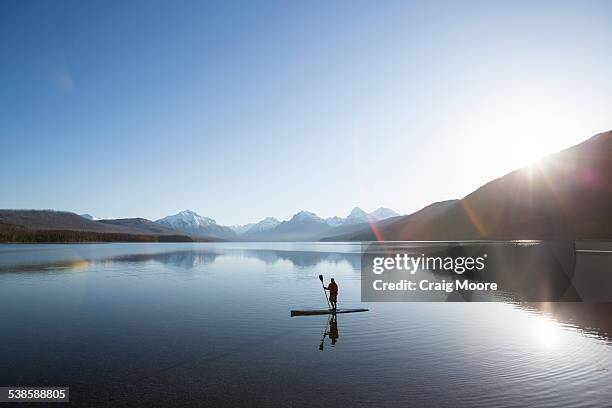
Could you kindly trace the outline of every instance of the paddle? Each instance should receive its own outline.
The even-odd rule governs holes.
[[[327,293],[326,293],[323,279],[323,275],[319,275],[319,280],[321,281],[323,288],[324,292],[328,305],[329,309],[331,309],[331,305],[328,298]]]

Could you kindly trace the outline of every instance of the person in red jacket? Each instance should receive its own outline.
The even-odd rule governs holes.
[[[332,310],[336,311],[337,304],[338,286],[335,282],[334,278],[331,278],[331,281],[327,288],[326,286],[325,289],[328,290],[330,291],[329,300],[332,306]]]

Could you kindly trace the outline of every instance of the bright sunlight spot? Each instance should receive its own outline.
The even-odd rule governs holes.
[[[534,319],[532,327],[532,333],[536,340],[539,345],[549,348],[557,346],[559,342],[559,327],[552,321],[544,317],[538,316],[534,316]]]

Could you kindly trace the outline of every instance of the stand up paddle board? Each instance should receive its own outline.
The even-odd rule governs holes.
[[[290,310],[291,317],[298,316],[324,315],[334,314],[334,311],[331,309],[323,309],[319,310]],[[335,312],[337,314],[351,313],[364,312],[368,311],[369,309],[360,308],[356,309],[337,309]]]

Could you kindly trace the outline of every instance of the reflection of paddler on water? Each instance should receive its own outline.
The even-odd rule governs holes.
[[[334,314],[330,317],[329,326],[329,330],[328,334],[331,341],[332,345],[335,345],[339,336],[337,322],[337,316],[338,315]]]
[[[324,340],[327,335],[331,341],[331,346],[335,346],[336,343],[339,336],[337,321],[337,315],[334,313],[328,318],[324,333],[319,346],[319,350],[324,351]],[[329,331],[328,329],[329,326]]]

